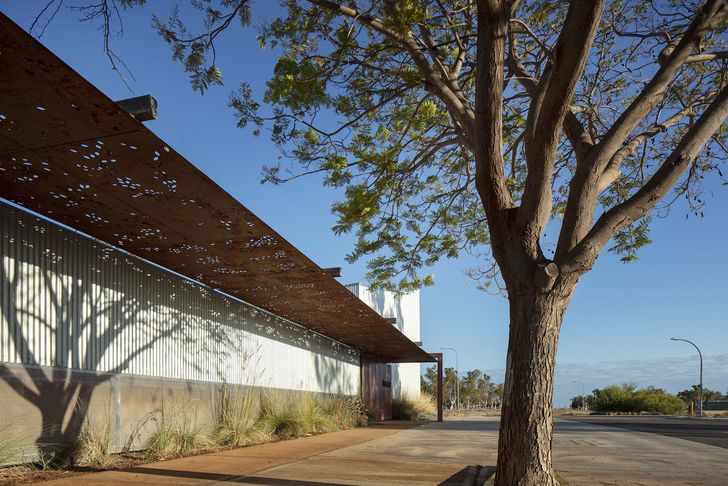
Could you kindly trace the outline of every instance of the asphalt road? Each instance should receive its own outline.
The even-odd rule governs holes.
[[[560,417],[564,419],[604,426],[615,427],[628,430],[658,434],[724,448],[728,449],[728,419],[686,418],[655,416],[575,416],[571,417]]]

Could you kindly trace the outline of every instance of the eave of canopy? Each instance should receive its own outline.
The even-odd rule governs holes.
[[[394,362],[427,362],[435,360],[395,328],[178,153],[5,16],[0,16],[0,196],[84,233],[292,321],[355,348],[371,361]]]

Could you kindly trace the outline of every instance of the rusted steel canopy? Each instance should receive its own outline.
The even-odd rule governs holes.
[[[358,349],[370,359],[389,362],[416,362],[435,361],[426,353],[179,154],[6,17],[0,13],[0,196],[118,247]]]

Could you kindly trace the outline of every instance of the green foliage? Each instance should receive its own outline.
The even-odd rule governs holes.
[[[679,398],[688,406],[692,403],[698,404],[697,403],[699,399],[700,391],[699,385],[693,385],[691,389],[687,389],[677,393],[677,397]],[[703,388],[703,402],[728,399],[728,391],[725,396],[718,391],[705,388]]]
[[[634,412],[632,399],[635,393],[636,385],[632,383],[625,383],[621,385],[611,385],[601,389],[594,390],[595,399],[594,410],[601,412]]]
[[[466,372],[460,379],[460,401],[462,405],[492,406],[501,404],[503,396],[503,384],[497,384],[493,383],[490,376],[477,369]],[[443,399],[445,403],[454,406],[456,401],[458,380],[455,368],[445,368],[443,374]],[[420,379],[421,390],[425,395],[435,396],[437,392],[436,388],[437,380],[437,366],[430,366],[426,370],[424,375]]]
[[[220,2],[220,8],[216,8],[211,1],[190,1],[192,8],[199,11],[201,15],[204,33],[199,35],[191,33],[181,19],[181,14],[178,4],[174,7],[166,21],[154,14],[152,21],[154,28],[166,43],[170,45],[173,59],[181,63],[189,75],[192,88],[202,94],[212,85],[223,85],[223,75],[216,63],[216,53],[213,47],[215,39],[222,32],[234,21],[246,27],[250,22],[250,10],[248,1],[239,1],[224,0]],[[224,13],[221,9],[230,9]],[[126,0],[131,4],[135,1]]]
[[[611,385],[601,389],[597,389],[593,391],[594,402],[593,409],[598,412],[607,413],[639,413],[643,412],[670,415],[685,411],[685,405],[681,399],[676,396],[658,388],[650,387],[643,389],[636,389],[636,385],[631,383],[625,383],[621,385]]]
[[[344,198],[331,207],[339,222],[333,228],[336,233],[353,233],[358,239],[347,261],[368,260],[367,277],[373,285],[404,292],[435,282],[426,269],[442,259],[454,259],[464,252],[488,259],[490,238],[480,198],[475,189],[475,162],[458,124],[441,98],[434,96],[418,66],[397,41],[371,28],[361,28],[355,21],[301,1],[288,0],[286,13],[263,26],[260,38],[284,51],[263,98],[272,107],[270,116],[258,115],[259,106],[245,93],[231,101],[242,127],[250,121],[271,125],[273,140],[288,151],[301,169],[286,173],[280,166],[265,168],[265,181],[282,183],[301,174],[322,173],[324,184],[344,188]],[[637,0],[616,0],[609,2],[596,42],[573,102],[577,106],[588,106],[579,119],[598,139],[600,127],[608,127],[638,92],[639,84],[630,82],[634,72],[654,62],[654,52],[663,49],[661,36],[626,37],[616,33],[653,29],[656,13]],[[466,2],[439,3],[415,0],[386,7],[386,2],[358,6],[402,38],[426,32],[442,63],[452,70],[461,62],[474,67],[475,43],[462,41],[474,30]],[[623,161],[622,175],[600,195],[599,202],[604,211],[625,201],[639,190],[684,133],[685,124],[658,131]],[[530,100],[518,82],[508,84],[503,120],[504,152],[508,161],[505,168],[508,187],[517,205],[521,199],[527,172],[523,141]],[[532,32],[517,39],[523,64],[538,73],[543,67],[543,45],[553,45],[566,15],[566,3],[521,2],[517,16]],[[718,82],[718,64],[686,66],[655,116],[683,108],[683,89],[694,99],[708,84]],[[575,166],[573,152],[565,144],[558,150],[553,182],[554,194],[552,217],[558,221],[564,211]],[[611,250],[625,262],[636,260],[638,251],[650,243],[648,217],[617,233]],[[702,157],[690,179],[675,190],[689,197],[691,210],[700,211],[698,173],[717,170],[716,160]],[[461,94],[474,107],[474,68],[463,71],[458,79]],[[683,26],[667,15],[660,24],[675,37]],[[341,122],[334,128],[318,122],[322,114],[332,115]],[[724,145],[712,144],[712,155],[725,158]],[[494,271],[472,272],[480,279],[493,278]],[[649,130],[655,119],[649,117],[638,130]],[[722,43],[716,37],[706,43]],[[666,212],[668,204],[657,210]]]
[[[585,396],[579,395],[575,395],[577,396],[572,397],[571,401],[570,408],[575,409],[581,409],[592,410],[595,408],[594,401],[594,395],[589,395]]]
[[[644,246],[648,245],[652,242],[649,238],[649,225],[651,221],[651,217],[646,217],[636,223],[631,225],[617,233],[614,238],[614,245],[608,250],[621,256],[620,260],[625,263],[639,259],[637,256],[637,251]]]

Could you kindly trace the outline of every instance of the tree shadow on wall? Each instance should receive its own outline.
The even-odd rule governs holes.
[[[358,357],[355,353],[350,352],[350,354],[335,358],[328,357],[317,354],[313,355],[316,384],[321,392],[336,395],[345,395],[356,394],[356,390],[350,389],[347,382],[348,375],[351,371],[346,364],[355,364],[358,371],[359,362]],[[358,381],[359,377],[358,374],[354,377]]]
[[[87,417],[92,396],[95,389],[126,369],[135,359],[162,341],[176,336],[187,343],[192,337],[185,334],[186,322],[181,312],[175,309],[168,310],[160,326],[143,326],[144,315],[153,310],[154,305],[147,301],[128,297],[118,290],[101,288],[89,280],[63,275],[60,268],[44,270],[22,263],[17,259],[0,261],[0,283],[5,294],[0,316],[6,328],[6,335],[19,364],[0,363],[0,377],[19,395],[41,413],[41,428],[35,444],[43,461],[66,462]],[[115,340],[125,333],[130,333],[136,337],[133,345],[125,347],[125,353],[115,352],[123,348]]]

